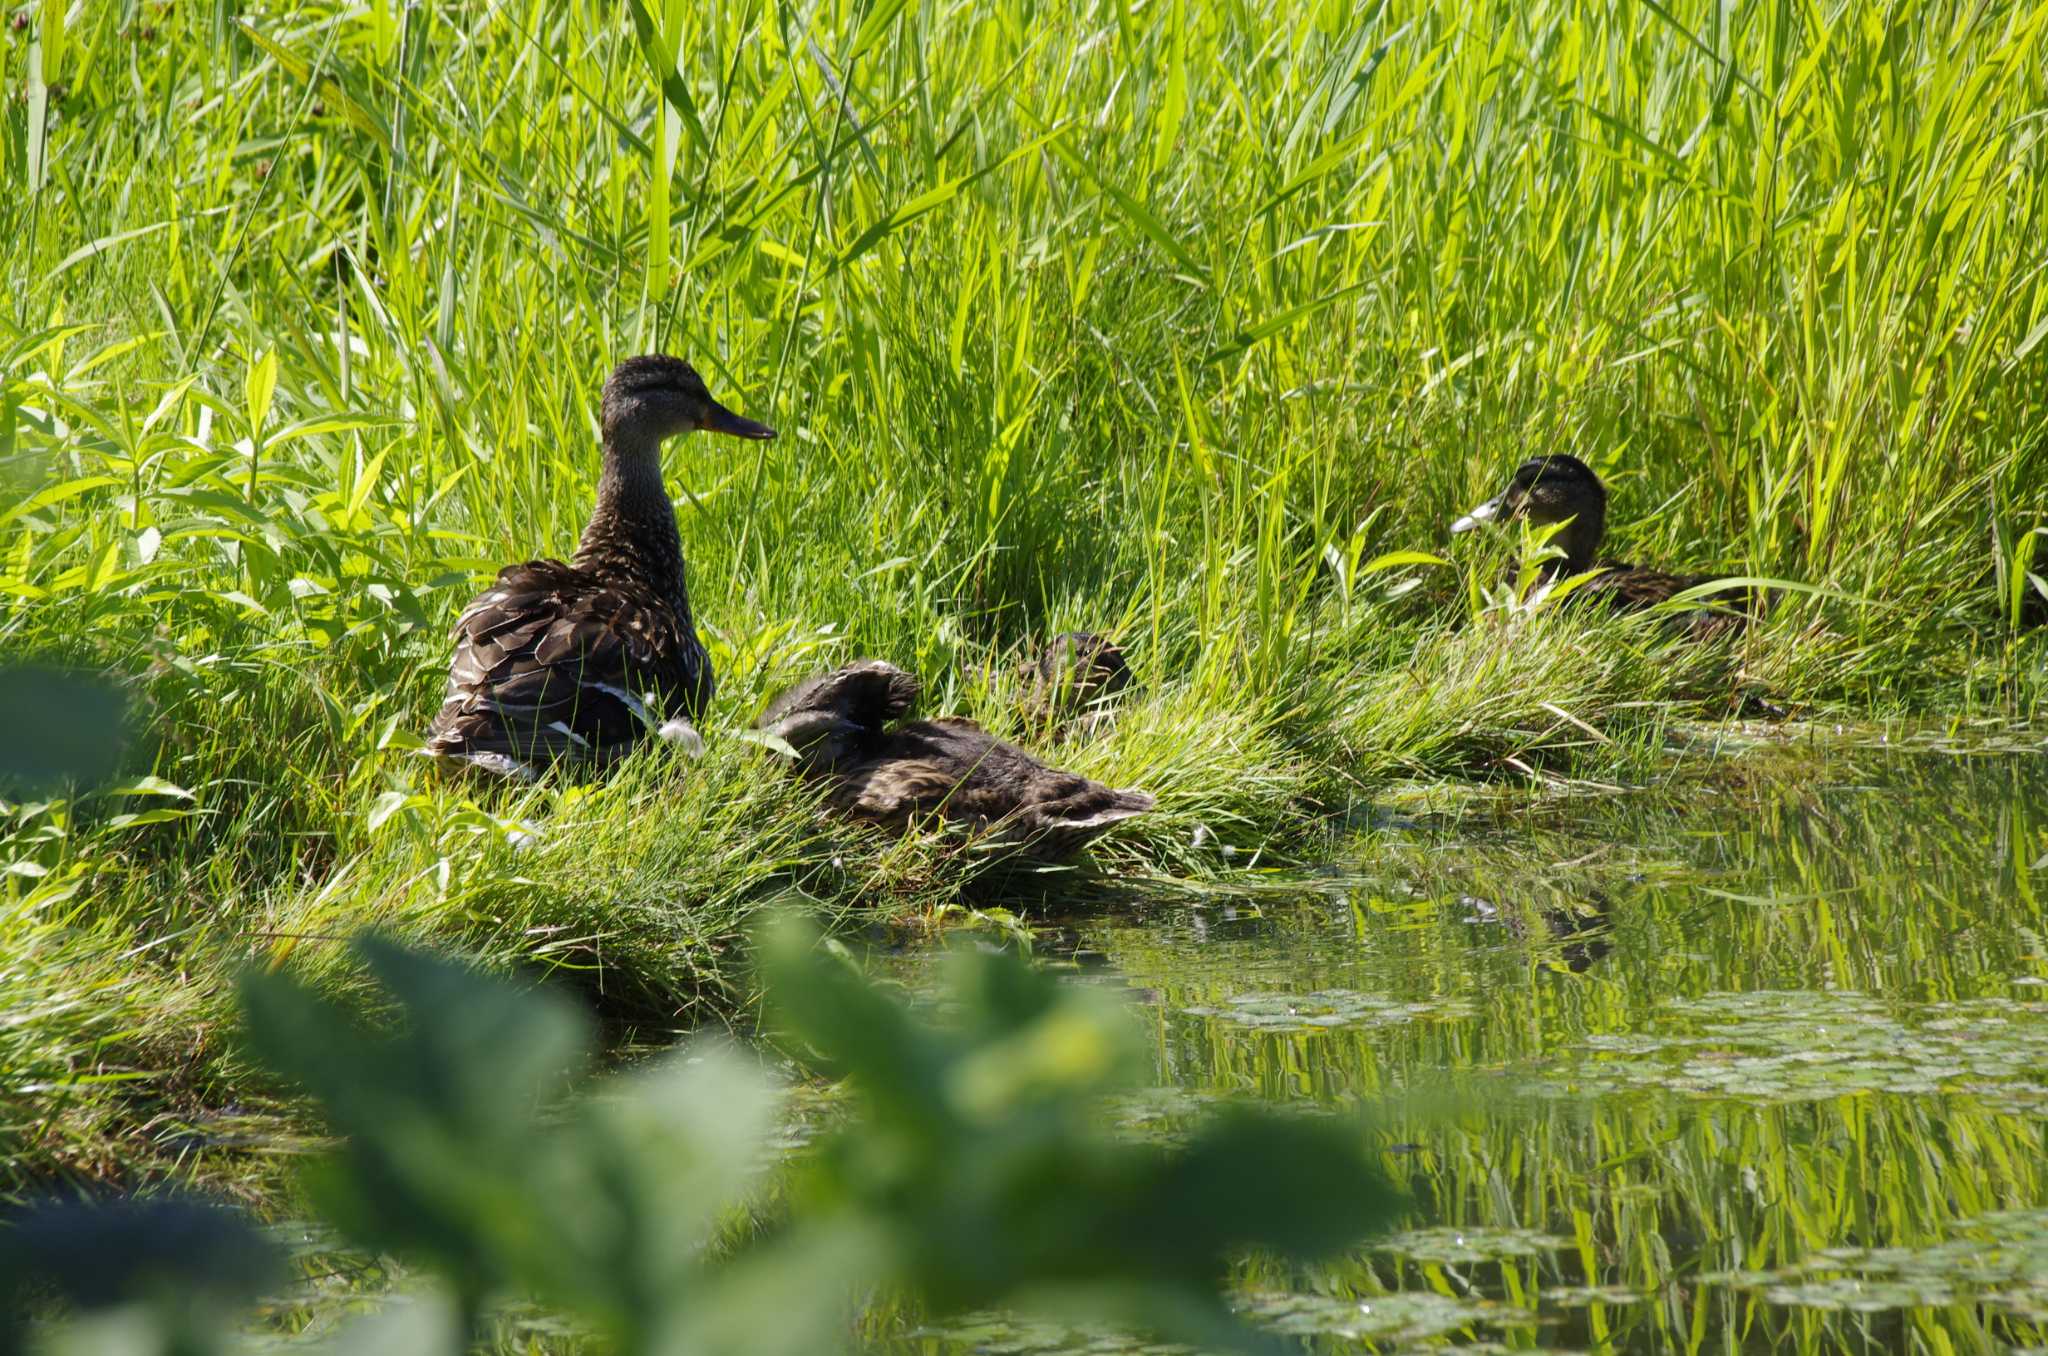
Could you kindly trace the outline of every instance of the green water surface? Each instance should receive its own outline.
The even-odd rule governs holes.
[[[1362,1115],[1415,1204],[1403,1232],[1334,1266],[1302,1271],[1251,1261],[1238,1274],[1246,1310],[1322,1350],[1987,1351],[2048,1347],[2048,1184],[2041,1131],[2048,1104],[2048,953],[2041,900],[2048,883],[2048,750],[2037,736],[1841,738],[1804,735],[1731,757],[1691,756],[1669,784],[1621,792],[1571,787],[1476,800],[1420,790],[1375,804],[1327,871],[1060,921],[1054,947],[1082,982],[1127,987],[1155,1036],[1160,1089],[1122,1109],[1134,1133],[1172,1134],[1196,1106],[1225,1095]],[[1139,1350],[1132,1338],[993,1317],[923,1326],[882,1313],[874,1325],[879,1346],[936,1353]]]

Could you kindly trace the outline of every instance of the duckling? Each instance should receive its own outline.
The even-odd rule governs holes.
[[[1070,858],[1113,825],[1154,808],[1154,797],[1135,790],[1119,790],[1042,764],[1021,749],[993,737],[970,720],[950,716],[887,727],[910,713],[920,689],[916,677],[893,665],[870,658],[808,680],[772,701],[756,726],[786,743],[795,754],[798,775],[829,786],[829,803],[841,813],[899,832],[929,815],[963,826],[1039,860],[1053,862]]]
[[[1563,551],[1563,559],[1550,559],[1541,566],[1544,592],[1559,580],[1597,568],[1602,572],[1575,591],[1572,598],[1586,598],[1620,610],[1637,610],[1661,603],[1692,587],[1711,581],[1715,576],[1677,574],[1616,562],[1595,562],[1605,534],[1607,492],[1596,474],[1582,461],[1565,453],[1529,458],[1518,467],[1506,490],[1458,519],[1449,528],[1453,534],[1468,532],[1484,523],[1523,519],[1539,527],[1562,524],[1550,541]],[[1747,624],[1747,614],[1723,608],[1686,613],[1683,626],[1693,636],[1705,637]]]
[[[508,566],[465,610],[455,626],[456,646],[445,698],[426,739],[426,752],[506,776],[532,779],[536,765],[562,759],[607,763],[626,753],[649,731],[694,753],[703,743],[692,722],[706,709],[716,687],[711,663],[694,626],[679,533],[662,477],[661,448],[665,438],[701,429],[753,440],[772,439],[774,431],[713,401],[699,375],[679,358],[658,354],[626,359],[611,375],[601,393],[603,460],[595,508],[571,562],[543,559]]]
[[[1026,726],[1058,738],[1070,733],[1095,734],[1112,718],[1107,699],[1129,688],[1133,677],[1121,649],[1108,638],[1092,632],[1072,631],[1056,635],[1021,665],[1022,691],[1017,711]]]

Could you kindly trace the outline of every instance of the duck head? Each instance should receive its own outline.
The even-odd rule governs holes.
[[[629,358],[619,364],[603,387],[601,410],[602,431],[607,446],[623,452],[657,452],[664,438],[702,429],[757,441],[774,438],[774,429],[735,413],[712,398],[700,376],[688,363],[669,355],[657,354]]]
[[[1131,683],[1131,674],[1123,652],[1111,639],[1095,633],[1076,631],[1057,634],[1027,667],[1026,679],[1049,695],[1063,695],[1078,707],[1123,690]]]
[[[1453,522],[1451,533],[1465,533],[1485,523],[1522,520],[1539,527],[1562,524],[1552,541],[1564,552],[1566,569],[1576,572],[1591,567],[1605,533],[1606,492],[1597,475],[1582,461],[1564,453],[1530,458],[1519,466],[1504,491]]]

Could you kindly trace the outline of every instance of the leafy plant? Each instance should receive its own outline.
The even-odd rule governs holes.
[[[212,1333],[225,1316],[281,1281],[284,1269],[273,1245],[242,1215],[221,1205],[172,1196],[147,1199],[70,1202],[48,1201],[12,1214],[0,1227],[0,1354],[10,1356],[24,1348],[28,1333],[20,1317],[37,1281],[77,1311],[102,1312],[133,1304],[147,1306],[163,1352],[202,1352],[213,1347]]]
[[[1129,1085],[1139,1069],[1130,1023],[1103,996],[1065,986],[1010,952],[962,952],[942,998],[959,1017],[933,1027],[821,948],[807,929],[784,924],[764,939],[764,959],[790,1041],[813,1051],[856,1090],[855,1110],[798,1169],[800,1185],[773,1219],[742,1228],[766,1170],[778,1096],[768,1072],[731,1047],[704,1041],[641,1069],[589,1083],[590,1026],[565,1000],[374,938],[357,944],[391,1009],[377,1026],[280,975],[251,973],[242,986],[251,1049],[315,1096],[342,1142],[304,1175],[313,1208],[355,1243],[422,1264],[449,1289],[457,1323],[423,1322],[413,1350],[427,1356],[475,1338],[495,1300],[529,1295],[572,1315],[621,1353],[818,1352],[842,1343],[856,1292],[895,1286],[941,1312],[1010,1302],[1100,1310],[1224,1349],[1263,1350],[1268,1343],[1230,1318],[1221,1291],[1223,1260],[1249,1246],[1311,1259],[1381,1229],[1399,1204],[1347,1123],[1236,1110],[1213,1118],[1178,1149],[1120,1143],[1101,1122],[1101,1097]],[[0,1231],[0,1276],[43,1279],[79,1308],[141,1302],[165,1353],[218,1349],[204,1321],[273,1282],[277,1259],[250,1227],[220,1208],[166,1200],[29,1210]]]
[[[845,1076],[858,1094],[858,1117],[821,1148],[798,1198],[828,1224],[875,1239],[896,1279],[938,1312],[968,1311],[1031,1296],[1064,1310],[1091,1307],[1189,1341],[1236,1348],[1257,1344],[1227,1316],[1219,1288],[1223,1262],[1238,1249],[1258,1246],[1297,1259],[1329,1254],[1391,1218],[1398,1198],[1359,1152],[1360,1128],[1340,1118],[1310,1120],[1239,1110],[1212,1116],[1185,1144],[1169,1149],[1118,1141],[1100,1126],[1101,1097],[1129,1087],[1145,1064],[1133,1027],[1105,993],[1074,988],[1002,951],[963,948],[951,956],[945,997],[959,1014],[947,1028],[928,1026],[819,947],[803,930],[784,926],[764,946],[769,993],[789,1032],[826,1069]]]

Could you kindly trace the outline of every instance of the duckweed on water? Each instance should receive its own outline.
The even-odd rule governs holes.
[[[1238,1314],[1276,1333],[1296,1337],[1414,1344],[1487,1327],[1529,1328],[1538,1318],[1527,1310],[1481,1298],[1466,1298],[1429,1292],[1380,1294],[1359,1298],[1280,1292],[1257,1292],[1237,1297]],[[979,1315],[966,1323],[928,1326],[913,1333],[980,1356],[1202,1356],[1197,1349],[1177,1344],[1149,1343],[1126,1332],[1022,1319],[998,1315]],[[1458,1351],[1487,1350],[1461,1343]]]
[[[907,1335],[914,1339],[934,1339],[987,1356],[1049,1356],[1052,1352],[1067,1356],[1190,1356],[1194,1349],[1171,1343],[1147,1342],[1128,1333],[995,1314],[976,1315],[958,1323],[929,1325],[914,1330]]]
[[[1537,1315],[1517,1307],[1477,1297],[1462,1297],[1421,1291],[1356,1298],[1303,1294],[1266,1294],[1249,1296],[1242,1311],[1285,1334],[1381,1342],[1415,1342],[1481,1327],[1520,1327],[1535,1324]]]
[[[1400,1233],[1375,1245],[1375,1249],[1417,1263],[1461,1266],[1508,1259],[1543,1256],[1569,1246],[1569,1241],[1533,1230],[1447,1226]]]
[[[1650,793],[1530,797],[1369,824],[1329,871],[1263,889],[1257,912],[1198,904],[1067,921],[1071,945],[1106,957],[1128,992],[1155,1008],[1161,1074],[1181,1093],[1376,1108],[1385,1153],[1421,1204],[1405,1232],[1348,1262],[1303,1275],[1248,1260],[1240,1271],[1240,1301],[1329,1350],[1550,1348],[1646,1353],[1688,1348],[1749,1352],[1998,1352],[2042,1343],[2048,1042],[2043,870],[2048,868],[2048,763],[2035,752],[1984,752],[1981,739],[1896,732],[1773,745]],[[1179,1112],[1168,1097],[1144,1123],[1169,1133]],[[1368,1329],[1361,1305],[1412,1324]]]
[[[1590,1036],[1580,1054],[1555,1066],[1560,1078],[1537,1087],[1557,1096],[1645,1087],[1759,1102],[1794,1102],[1866,1093],[1971,1095],[1990,1109],[2030,1115],[2048,1110],[2048,1003],[1991,998],[1912,1005],[1888,1004],[1866,994],[1848,992],[1766,991],[1716,994],[1663,1004],[1647,1032]]]
[[[1622,1286],[1546,1286],[1540,1295],[1545,1308],[1562,1309],[1597,1305],[1612,1306],[1639,1304],[1652,1299],[1651,1293],[1642,1289]]]
[[[2048,1319],[2048,1210],[2012,1210],[1956,1221],[1952,1228],[1959,1237],[1923,1246],[1821,1249],[1804,1263],[1765,1272],[1726,1272],[1701,1277],[1701,1282],[1761,1293],[1770,1303],[1800,1308],[1865,1312],[1945,1305],[1965,1301],[1993,1305],[2030,1320]]]
[[[1401,1002],[1334,988],[1301,995],[1279,994],[1249,994],[1236,996],[1219,1006],[1190,1006],[1181,1010],[1190,1015],[1210,1017],[1252,1029],[1292,1030],[1397,1024],[1432,1018],[1469,1018],[1476,1014],[1470,1004],[1461,1000]]]

